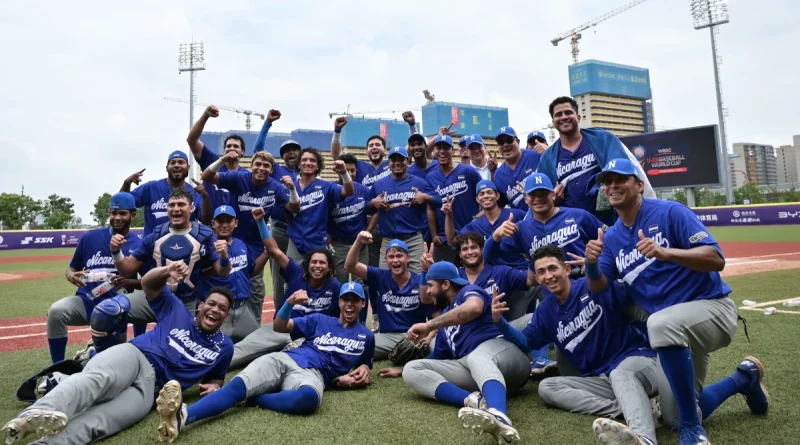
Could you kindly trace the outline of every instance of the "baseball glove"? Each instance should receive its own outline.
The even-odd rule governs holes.
[[[394,366],[401,367],[413,360],[422,359],[429,354],[429,346],[423,342],[417,345],[410,341],[409,337],[406,337],[396,345],[390,353],[388,357]]]

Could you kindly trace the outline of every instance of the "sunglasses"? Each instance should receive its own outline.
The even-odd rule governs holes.
[[[500,146],[508,144],[513,144],[514,140],[514,138],[508,137],[501,137],[496,139],[497,144]]]

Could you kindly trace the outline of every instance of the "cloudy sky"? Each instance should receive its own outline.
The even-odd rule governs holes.
[[[0,165],[0,192],[24,192],[40,199],[54,192],[74,199],[77,214],[89,223],[93,203],[104,192],[114,192],[128,174],[146,167],[145,180],[163,178],[165,156],[174,149],[184,149],[188,123],[187,105],[162,100],[163,96],[188,97],[188,74],[177,75],[177,45],[194,39],[205,42],[207,70],[197,75],[197,100],[258,110],[279,109],[284,113],[274,130],[332,128],[327,112],[344,110],[351,103],[353,110],[417,109],[425,102],[420,90],[429,89],[439,100],[508,107],[512,126],[525,130],[548,123],[547,104],[555,96],[568,94],[569,44],[553,48],[549,39],[625,3],[629,0],[562,0],[555,2],[461,0],[457,2],[296,1],[92,2],[49,2],[5,2],[0,23],[0,54],[5,69],[0,70],[0,147],[4,160]],[[650,68],[656,125],[674,128],[717,123],[709,31],[694,31],[687,0],[650,0],[583,33],[581,60],[597,59]],[[800,61],[785,49],[800,40],[800,31],[794,22],[800,8],[794,0],[755,1],[730,0],[731,23],[722,27],[719,41],[725,105],[728,109],[728,142],[749,141],[779,145],[791,143],[791,135],[800,132],[796,119],[798,92],[791,84]],[[225,113],[206,127],[215,131],[244,128],[244,121],[234,113]]]

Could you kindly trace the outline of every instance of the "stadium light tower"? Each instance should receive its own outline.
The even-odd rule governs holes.
[[[730,22],[727,5],[727,0],[690,0],[690,8],[694,23],[694,28],[698,30],[706,28],[710,29],[711,44],[713,61],[718,112],[721,152],[717,150],[721,158],[723,179],[728,203],[734,203],[731,174],[728,156],[726,137],[725,115],[726,111],[723,105],[719,67],[721,60],[716,50],[717,27]]]
[[[179,74],[188,71],[190,75],[189,119],[189,128],[191,129],[194,123],[194,113],[193,113],[195,97],[194,92],[194,77],[196,71],[205,70],[204,45],[202,42],[193,42],[191,43],[183,43],[179,45]],[[193,156],[189,156],[190,162],[190,178],[194,178],[197,171],[197,164]]]

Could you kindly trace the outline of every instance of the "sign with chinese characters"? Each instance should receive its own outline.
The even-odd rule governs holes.
[[[800,203],[788,203],[786,204],[741,206],[709,207],[692,209],[701,221],[707,226],[729,226],[752,225],[787,225],[800,224]]]

